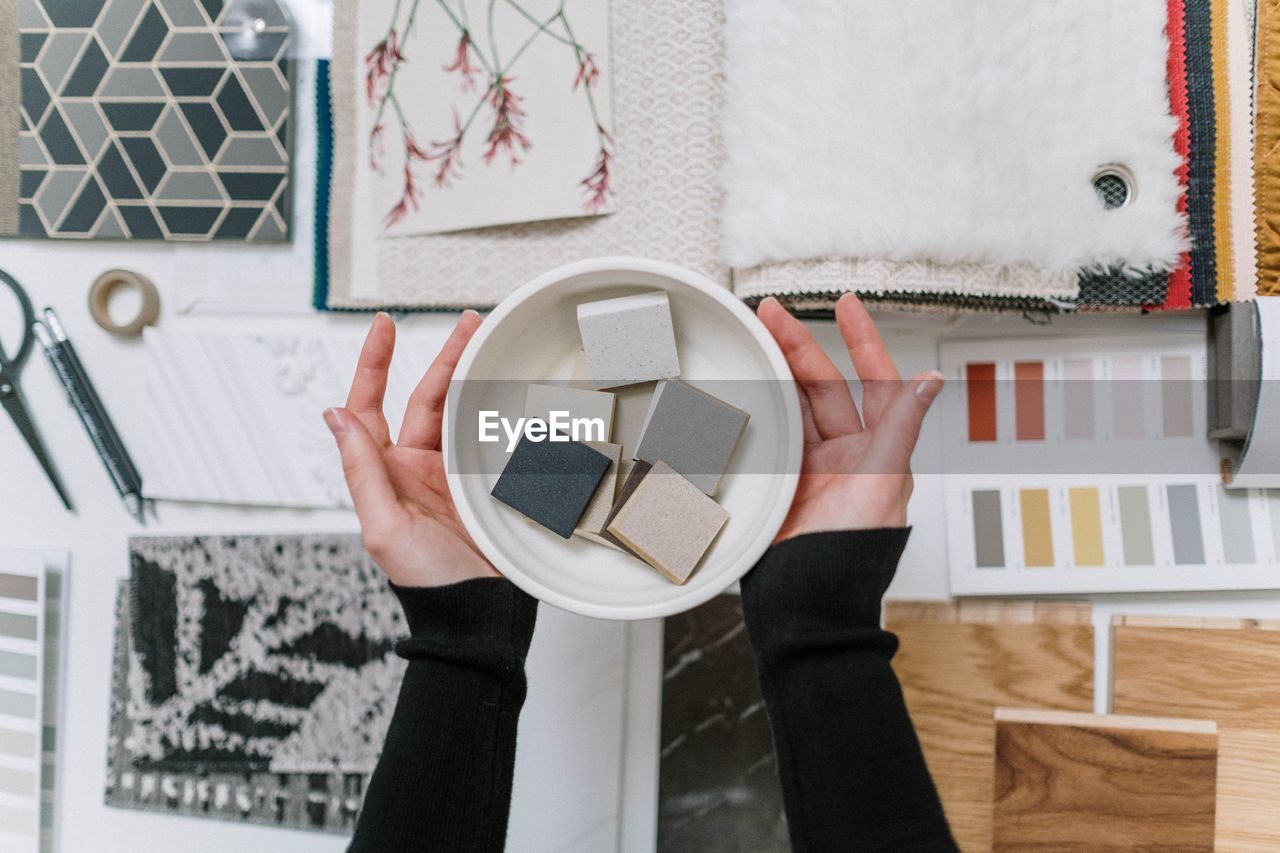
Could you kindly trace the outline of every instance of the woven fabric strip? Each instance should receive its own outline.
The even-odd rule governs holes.
[[[1171,278],[1170,273],[1154,273],[1138,276],[1127,275],[1121,270],[1111,270],[1101,273],[1084,273],[1079,276],[1080,294],[1078,304],[1083,310],[1093,307],[1137,307],[1159,304],[1165,301]]]
[[[1184,191],[1179,201],[1179,210],[1185,214],[1187,210],[1186,190],[1189,178],[1190,135],[1185,43],[1185,0],[1169,0],[1166,30],[1170,45],[1168,64],[1171,112],[1179,122],[1174,139],[1175,149],[1183,160],[1177,174]],[[1167,294],[1161,307],[1172,310],[1189,308],[1191,303],[1191,278],[1190,255],[1188,251],[1182,255],[1180,264],[1169,277]]]
[[[19,212],[20,162],[19,136],[21,124],[19,107],[20,97],[18,4],[14,2],[0,3],[0,235],[13,235],[18,232]]]
[[[1222,249],[1217,254],[1217,272],[1213,302],[1227,302],[1233,298],[1235,277],[1233,226],[1231,212],[1231,151],[1229,77],[1227,50],[1227,3],[1241,0],[1211,0],[1211,50],[1214,97],[1215,149],[1215,183],[1214,201],[1215,247]]]
[[[1187,83],[1189,114],[1190,140],[1187,206],[1192,243],[1190,254],[1192,283],[1191,304],[1198,306],[1216,302],[1218,268],[1215,242],[1214,201],[1216,130],[1214,103],[1211,10],[1212,0],[1187,0],[1185,7],[1185,46],[1187,57]]]
[[[1258,271],[1258,295],[1280,295],[1280,89],[1277,84],[1280,67],[1280,0],[1260,0],[1257,11],[1257,77],[1255,111],[1254,175],[1256,212],[1255,217],[1256,252]]]

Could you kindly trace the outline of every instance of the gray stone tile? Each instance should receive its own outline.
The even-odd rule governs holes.
[[[220,153],[217,165],[244,167],[284,167],[285,159],[273,137],[233,137]]]
[[[247,92],[252,100],[256,100],[269,125],[274,127],[290,105],[290,93],[274,64],[273,66],[241,68],[241,74],[245,82]]]
[[[206,170],[197,172],[170,172],[167,178],[160,187],[156,197],[164,201],[223,201],[224,196],[218,183]]]
[[[155,138],[162,152],[172,166],[201,166],[206,164],[206,160],[200,152],[180,116],[176,107],[171,105],[166,111],[155,129]]]
[[[180,27],[186,27],[207,26],[207,21],[194,0],[157,0],[160,6],[173,26]]]
[[[87,174],[87,170],[83,168],[58,168],[46,180],[35,201],[44,219],[51,228],[55,228],[81,187]]]
[[[144,7],[146,0],[111,0],[104,15],[100,18],[97,29],[98,36],[111,57],[117,57],[123,48],[130,33]]]
[[[229,62],[221,40],[210,31],[204,32],[173,32],[168,41],[157,57],[158,61],[168,63]]]
[[[110,71],[107,78],[99,92],[100,97],[114,97],[163,98],[167,97],[167,91],[153,67],[140,66],[117,66]]]
[[[91,102],[65,102],[62,107],[72,132],[76,135],[90,161],[96,161],[108,137],[109,132],[95,104]]]
[[[70,31],[57,31],[50,38],[37,64],[38,68],[51,88],[55,93],[60,90],[88,37],[87,33]]]
[[[37,0],[19,0],[19,29],[45,29],[50,27],[50,23],[45,16]]]

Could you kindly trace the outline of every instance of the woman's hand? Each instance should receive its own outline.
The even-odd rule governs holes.
[[[863,390],[861,418],[846,380],[805,326],[772,298],[763,301],[756,312],[782,349],[797,382],[804,424],[805,449],[798,489],[789,514],[775,542],[812,532],[904,526],[913,483],[909,465],[924,417],[942,387],[943,377],[937,372],[922,373],[904,385],[866,309],[855,295],[847,294],[837,302],[836,320]]]
[[[338,444],[347,481],[361,526],[365,547],[395,585],[410,587],[440,586],[470,579],[499,576],[496,570],[479,551],[458,517],[446,480],[441,449],[442,421],[446,396],[456,363],[482,318],[470,310],[461,316],[455,329],[411,395],[397,442],[393,444],[382,408],[395,342],[395,324],[386,313],[377,314],[363,347],[345,408],[327,410],[323,415]]]

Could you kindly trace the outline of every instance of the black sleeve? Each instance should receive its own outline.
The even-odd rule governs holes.
[[[881,598],[893,576],[910,531],[906,528],[811,534],[785,541],[773,547],[740,583],[747,629],[758,659],[759,675],[774,738],[792,844],[796,852],[846,850],[919,853],[957,850],[890,662],[897,648],[897,637],[880,629]]]
[[[406,614],[411,636],[397,645],[396,652],[409,661],[381,757],[370,782],[349,853],[431,851],[458,853],[498,853],[505,845],[519,713],[526,695],[525,658],[533,635],[537,602],[503,578],[471,580],[438,588],[393,588]]]

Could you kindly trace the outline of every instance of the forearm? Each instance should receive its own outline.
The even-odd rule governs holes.
[[[758,656],[761,683],[773,730],[790,832],[796,853],[842,849],[873,851],[941,851],[956,850],[890,662],[897,647],[897,638],[879,628],[882,595],[894,575],[908,529],[808,534],[773,547],[741,584],[748,633]]]
[[[536,602],[505,579],[482,579],[435,588],[394,588],[404,608],[412,635],[395,648],[409,662],[382,754],[368,789],[349,853],[380,851],[457,851],[461,853],[501,851],[505,845],[518,719],[526,691],[524,664],[536,620]]]

